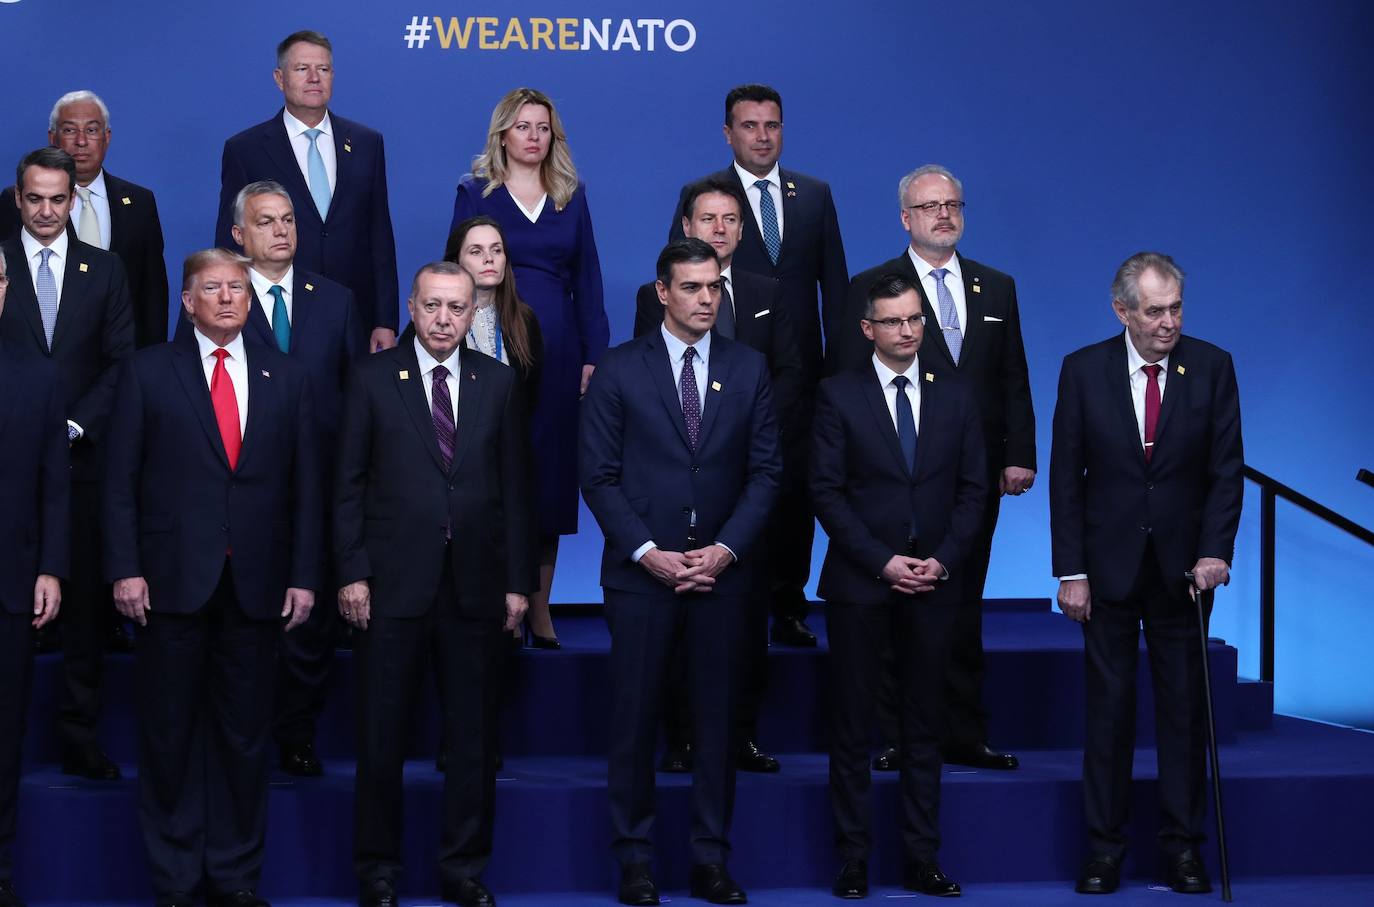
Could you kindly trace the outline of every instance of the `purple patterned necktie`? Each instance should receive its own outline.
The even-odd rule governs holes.
[[[450,373],[443,365],[437,365],[432,372],[432,397],[431,416],[440,453],[446,470],[451,470],[454,455],[456,431],[451,396],[446,380]]]
[[[689,443],[692,450],[696,449],[699,440],[701,413],[700,398],[693,363],[696,353],[695,348],[689,345],[685,350],[680,378],[680,395]]]

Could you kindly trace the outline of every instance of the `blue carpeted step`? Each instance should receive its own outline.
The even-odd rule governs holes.
[[[1374,734],[1277,717],[1272,731],[1242,734],[1222,749],[1232,871],[1238,876],[1374,873]],[[1023,769],[1009,773],[947,769],[944,788],[942,865],[966,884],[1072,880],[1083,849],[1078,750],[1023,752]],[[484,879],[503,892],[612,891],[604,761],[590,758],[511,757],[498,788],[495,858]],[[147,873],[137,824],[133,780],[111,785],[69,781],[48,766],[24,776],[21,794],[21,827],[14,860],[23,889],[50,899],[133,898],[147,894]],[[781,775],[740,775],[730,865],[744,884],[758,888],[828,885],[835,867],[824,755],[786,753]],[[305,783],[278,778],[272,789],[268,853],[263,890],[282,897],[351,895],[352,763],[333,761],[325,778]],[[407,765],[406,892],[437,891],[436,850],[441,778],[427,761]],[[687,878],[688,778],[659,775],[658,876],[666,888],[683,887]],[[1130,876],[1149,879],[1153,871],[1154,752],[1137,752]],[[895,885],[899,875],[894,775],[876,775],[874,881]]]

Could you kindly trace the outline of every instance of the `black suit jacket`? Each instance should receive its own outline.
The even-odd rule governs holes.
[[[744,212],[744,236],[732,259],[733,268],[772,278],[780,283],[785,304],[790,308],[800,345],[803,367],[812,381],[819,374],[822,357],[822,329],[828,338],[841,309],[849,279],[837,215],[828,183],[779,167],[782,197],[782,242],[777,263],[770,261],[758,223],[750,210]],[[668,232],[670,240],[684,238],[681,224],[686,186],[684,186]],[[706,177],[725,180],[745,190],[733,165]]]
[[[0,469],[0,563],[0,609],[12,614],[32,614],[35,578],[40,574],[68,576],[70,519],[68,449],[64,409],[56,366],[24,346],[0,338]]]
[[[180,614],[196,612],[210,599],[220,580],[227,555],[238,600],[246,615],[258,619],[275,619],[280,613],[287,587],[321,590],[323,483],[318,466],[309,385],[304,369],[281,353],[244,336],[248,383],[248,414],[237,466],[230,470],[194,334],[135,353],[122,371],[105,444],[102,520],[106,580],[143,576],[147,582],[152,610]]]
[[[506,593],[528,594],[537,586],[527,418],[513,369],[476,351],[461,349],[458,379],[456,448],[451,469],[443,468],[413,340],[360,360],[351,373],[345,395],[334,499],[334,538],[338,584],[370,580],[372,614],[393,618],[416,617],[432,607],[446,557],[450,559],[457,587],[455,594],[460,611],[471,618],[504,619]]]
[[[1232,360],[1226,351],[1186,335],[1180,338],[1168,361],[1168,371],[1151,460],[1146,464],[1131,395],[1123,334],[1072,353],[1063,362],[1054,417],[1050,481],[1053,569],[1056,576],[1087,574],[1094,596],[1118,601],[1128,596],[1140,567],[1147,540],[1151,540],[1166,582],[1183,587],[1183,575],[1200,557],[1215,557],[1231,564],[1242,501],[1244,467],[1238,391]]]
[[[518,390],[525,403],[525,411],[527,415],[532,414],[538,401],[544,354],[542,331],[532,310],[527,307],[524,311],[527,317],[525,325],[529,340],[532,362],[526,366],[517,361],[507,353],[508,357],[513,359],[510,366],[515,372]],[[408,323],[398,338],[398,344],[414,342],[414,323]],[[461,344],[467,347],[466,338]]]
[[[720,576],[714,589],[723,594],[748,594],[756,565],[750,554],[766,523],[777,494],[782,466],[766,362],[756,350],[721,337],[713,337],[697,449],[689,447],[685,422],[663,336],[656,330],[612,349],[599,363],[581,407],[579,471],[583,496],[606,537],[600,578],[604,588],[654,595],[668,590],[630,557],[635,550],[650,539],[665,550],[682,551],[722,542],[740,559]]]
[[[164,255],[164,239],[155,198],[151,190],[119,178],[105,170],[104,175],[109,196],[111,244],[109,251],[119,256],[125,268],[133,315],[136,348],[141,348],[166,341],[168,332],[169,287]],[[0,192],[0,242],[18,237],[22,225],[14,202],[13,185]],[[68,231],[70,238],[76,239],[75,227],[69,222]]]
[[[337,161],[336,186],[326,218],[321,219],[287,136],[281,110],[275,116],[226,140],[223,151],[220,205],[215,237],[216,246],[237,249],[231,234],[234,198],[242,187],[257,180],[274,179],[288,190],[295,212],[298,240],[295,263],[300,268],[323,275],[348,287],[355,295],[360,335],[365,336],[376,326],[396,330],[399,322],[398,300],[399,296],[394,236],[389,209],[383,139],[376,131],[330,112]]]
[[[938,374],[958,376],[971,389],[981,413],[987,465],[992,475],[1011,465],[1036,470],[1035,420],[1014,281],[1010,276],[959,254],[968,317],[960,360],[956,367],[940,329],[934,303],[927,298],[906,248],[896,258],[856,275],[850,285],[840,326],[827,353],[826,371],[831,374],[857,367],[871,358],[874,345],[864,337],[860,325],[869,288],[881,275],[897,273],[917,284],[927,321],[921,352],[922,365]]]
[[[134,331],[124,266],[116,255],[74,240],[70,240],[51,352],[47,347],[39,307],[21,241],[17,238],[3,243],[10,281],[6,304],[0,319],[0,333],[57,363],[65,417],[81,426],[84,435],[71,451],[74,480],[94,481],[99,473],[94,454],[105,428],[119,365],[134,351]]]
[[[796,404],[802,392],[801,359],[791,313],[783,303],[781,288],[776,281],[745,271],[731,269],[731,280],[736,322],[736,340],[763,354],[767,362],[780,436],[787,440],[795,430]],[[663,306],[658,297],[654,281],[641,286],[636,294],[635,338],[658,329],[663,321]]]
[[[934,557],[953,577],[957,577],[979,527],[988,487],[979,419],[971,394],[959,383],[928,370],[922,356],[921,404],[915,470],[907,466],[885,399],[884,390],[871,363],[826,379],[819,385],[812,439],[810,485],[813,507],[830,540],[817,589],[824,600],[847,603],[881,603],[890,599],[889,583],[881,572],[892,556],[907,553],[914,515],[916,522],[916,550],[921,557]]]

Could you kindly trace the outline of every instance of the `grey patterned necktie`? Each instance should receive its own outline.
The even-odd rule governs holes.
[[[777,263],[780,253],[780,232],[775,204],[769,188],[769,180],[760,179],[753,184],[760,190],[760,210],[761,230],[768,255],[773,264]]]
[[[53,336],[58,309],[58,292],[54,274],[49,265],[49,257],[54,254],[52,249],[45,248],[40,251],[41,259],[37,272],[36,289],[41,318],[48,349],[51,350]]]
[[[943,281],[949,269],[938,268],[930,271],[936,281],[937,301],[939,308],[942,333],[955,365],[959,363],[963,339],[959,317],[950,291]]]

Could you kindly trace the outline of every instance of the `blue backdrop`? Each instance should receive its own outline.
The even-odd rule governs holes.
[[[724,92],[743,80],[771,82],[785,97],[785,165],[827,179],[834,189],[851,273],[897,254],[904,244],[894,189],[900,174],[926,161],[941,161],[962,177],[969,206],[964,251],[1017,277],[1039,422],[1041,467],[1047,467],[1057,365],[1064,353],[1117,331],[1106,293],[1115,265],[1142,247],[1171,252],[1189,273],[1185,329],[1233,351],[1239,371],[1248,462],[1368,525],[1374,525],[1374,491],[1352,482],[1357,466],[1374,467],[1374,399],[1368,374],[1371,173],[1374,7],[1360,0],[1129,3],[993,1],[959,4],[882,0],[861,4],[564,1],[463,3],[435,0],[406,7],[355,1],[113,4],[99,0],[9,0],[0,4],[7,95],[0,161],[13,161],[43,141],[50,104],[67,89],[92,88],[112,106],[111,171],[155,189],[160,203],[174,285],[183,255],[212,241],[222,140],[279,109],[281,98],[270,79],[276,41],[296,28],[319,28],[333,39],[337,74],[333,108],[385,133],[401,279],[442,252],[456,182],[481,144],[491,108],[508,88],[528,83],[555,97],[588,191],[601,252],[613,341],[630,335],[634,288],[650,276],[680,185],[729,161],[720,130]],[[1374,726],[1374,676],[1364,649],[1374,637],[1374,553],[1281,504],[1279,708]],[[1044,483],[1004,508],[988,588],[989,596],[1052,596]],[[1234,584],[1221,595],[1214,631],[1241,645],[1242,669],[1255,673],[1256,507],[1247,508]],[[582,534],[566,544],[554,593],[558,601],[597,601],[598,533],[585,512]]]

